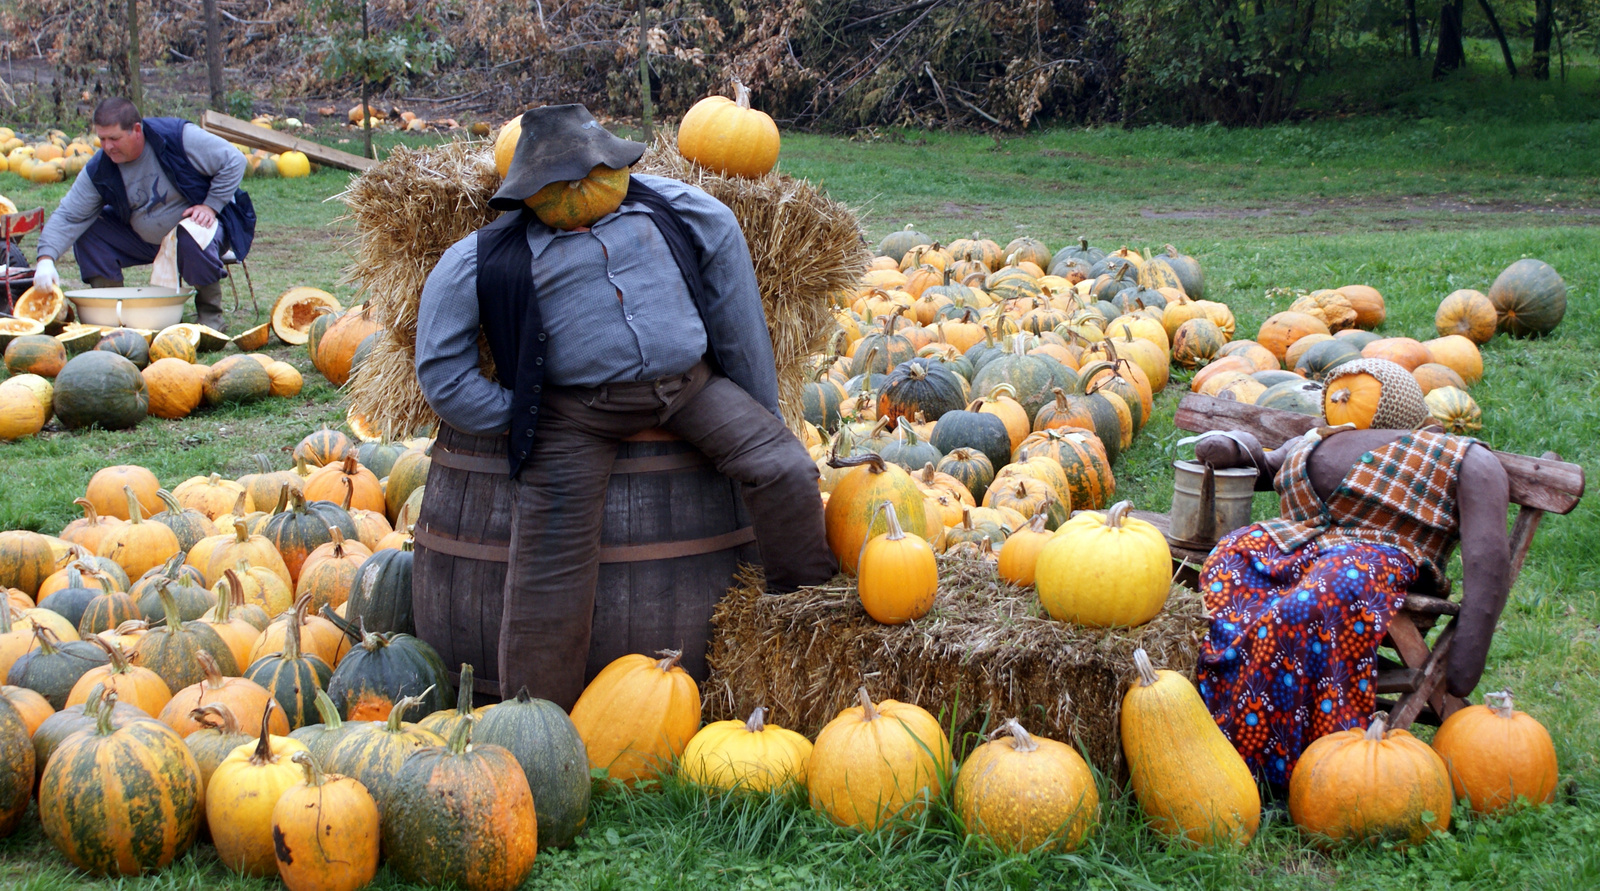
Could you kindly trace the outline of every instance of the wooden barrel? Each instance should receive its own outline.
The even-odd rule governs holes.
[[[738,484],[717,473],[704,453],[666,432],[652,429],[621,443],[607,490],[590,653],[587,660],[586,681],[620,655],[682,649],[682,666],[701,683],[707,676],[705,657],[713,608],[725,593],[740,562],[760,562]],[[512,483],[507,474],[504,437],[470,436],[442,424],[435,443],[420,515],[414,527],[414,614],[418,636],[433,646],[452,670],[464,662],[473,665],[478,699],[488,702],[499,698],[498,646],[513,505]]]

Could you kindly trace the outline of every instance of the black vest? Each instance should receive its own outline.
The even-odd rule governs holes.
[[[532,274],[532,255],[527,240],[527,227],[537,220],[530,209],[508,213],[477,232],[477,290],[481,325],[493,357],[499,382],[513,392],[507,449],[510,475],[514,478],[531,451],[541,405],[547,335],[543,327]],[[623,204],[637,204],[647,208],[668,247],[703,322],[706,317],[705,295],[700,273],[699,254],[688,226],[662,195],[632,177]],[[708,326],[707,362],[717,366]]]
[[[189,160],[182,144],[182,131],[188,121],[179,118],[152,117],[142,119],[146,147],[153,152],[158,164],[177,190],[191,206],[203,203],[211,187],[211,178],[198,171]],[[241,261],[245,259],[252,245],[257,218],[249,194],[237,188],[232,201],[216,214],[223,241]],[[118,167],[101,152],[97,152],[84,167],[104,204],[115,218],[126,225],[131,217],[131,207]]]

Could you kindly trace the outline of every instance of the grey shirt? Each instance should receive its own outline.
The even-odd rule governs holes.
[[[154,151],[147,148],[138,158],[118,166],[129,200],[131,229],[146,243],[159,244],[167,234],[179,224],[190,205],[173,185],[160,166]],[[186,155],[197,171],[211,180],[205,204],[217,213],[231,201],[244,176],[247,164],[243,155],[227,141],[190,123],[184,126],[182,140]],[[75,179],[65,198],[47,221],[40,235],[38,251],[39,256],[60,258],[94,222],[103,210],[104,202],[90,178],[87,166]]]
[[[699,247],[708,318],[703,323],[665,241],[646,209],[633,204],[605,217],[584,232],[554,230],[535,221],[528,226],[535,289],[546,334],[546,382],[559,386],[593,386],[615,382],[650,380],[685,373],[705,355],[709,338],[726,375],[777,416],[779,412],[775,364],[754,271],[742,230],[729,208],[698,188],[668,178],[634,174],[669,201],[686,222]],[[508,426],[512,391],[480,374],[478,352],[477,237],[474,233],[449,248],[427,278],[419,307],[416,350],[417,375],[427,401],[446,423],[464,432],[479,435],[503,431]]]

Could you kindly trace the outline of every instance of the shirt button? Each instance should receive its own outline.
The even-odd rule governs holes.
[[[535,415],[537,414],[537,408],[535,407],[530,409],[530,414]]]
[[[537,335],[537,339],[542,342],[545,341],[547,336],[546,333],[541,332]]]
[[[533,393],[541,393],[541,385],[535,385],[531,388]],[[534,407],[533,411],[537,412],[537,407]]]
[[[543,361],[542,357],[536,357],[534,361],[536,365],[542,365]]]
[[[625,317],[627,321],[632,321],[635,317],[631,314],[626,314]]]
[[[534,431],[531,429],[525,432],[525,437],[531,439],[534,435]]]

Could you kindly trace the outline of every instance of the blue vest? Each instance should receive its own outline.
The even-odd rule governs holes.
[[[532,275],[532,254],[527,242],[527,227],[535,218],[530,210],[508,212],[478,232],[477,292],[481,326],[495,362],[497,378],[513,392],[509,427],[508,454],[510,476],[515,477],[531,450],[541,404],[546,339]],[[687,224],[662,195],[632,177],[623,203],[647,206],[703,321],[707,315],[706,298],[700,273],[699,256]],[[709,324],[706,360],[714,369],[718,367]]]
[[[182,144],[182,128],[190,122],[180,118],[150,117],[142,121],[147,150],[152,150],[161,169],[190,206],[202,204],[209,195],[210,178],[198,171],[189,160]],[[226,249],[232,250],[239,260],[245,259],[252,244],[256,221],[253,205],[247,193],[238,188],[230,202],[217,215]],[[105,157],[104,152],[97,152],[84,167],[106,207],[113,216],[126,225],[131,220],[131,209],[122,178],[116,164]]]

